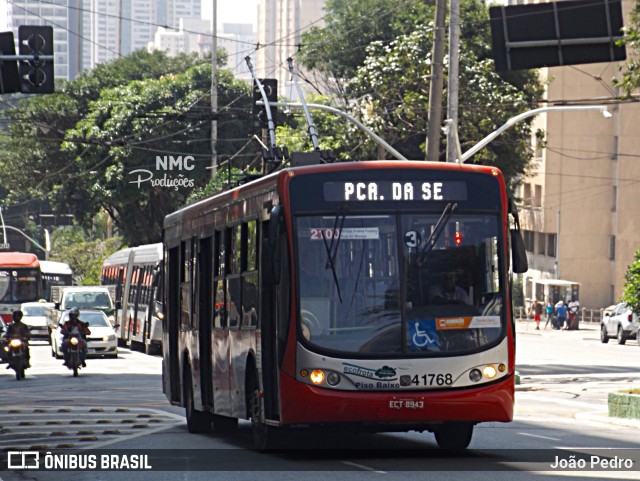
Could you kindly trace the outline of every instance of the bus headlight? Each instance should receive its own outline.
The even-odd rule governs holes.
[[[493,379],[497,374],[497,372],[496,368],[492,365],[487,365],[483,370],[483,375],[489,379]]]
[[[321,384],[325,379],[325,375],[323,371],[321,370],[313,370],[310,374],[309,379],[315,384]]]
[[[469,377],[472,382],[477,382],[481,380],[482,378],[482,374],[480,370],[478,369],[472,369],[469,373]]]

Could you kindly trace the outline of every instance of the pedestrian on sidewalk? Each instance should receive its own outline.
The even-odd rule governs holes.
[[[536,325],[535,329],[539,331],[539,325],[541,320],[541,316],[543,309],[542,303],[537,299],[534,298],[534,299],[529,312],[529,315],[532,315]]]
[[[545,330],[551,321],[552,327],[553,328],[554,327],[554,323],[552,320],[554,313],[555,309],[551,299],[550,297],[547,302],[545,310],[546,316],[546,322],[544,328]]]
[[[578,322],[577,317],[579,310],[580,304],[578,300],[573,296],[571,301],[568,305],[568,314],[569,320],[567,328],[573,330],[578,329]]]
[[[562,329],[565,324],[567,318],[567,314],[568,310],[562,299],[555,305],[557,320],[557,325],[554,329]]]

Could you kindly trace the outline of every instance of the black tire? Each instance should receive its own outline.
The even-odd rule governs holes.
[[[622,326],[618,326],[617,337],[617,343],[620,345],[624,345],[626,342],[626,338],[623,331]]]
[[[78,366],[74,366],[73,369],[73,377],[78,377]]]
[[[213,429],[214,433],[221,434],[223,435],[237,431],[238,427],[238,419],[225,416],[217,415],[213,414],[212,417],[213,425]]]
[[[605,325],[601,325],[600,338],[601,342],[606,344],[607,343],[609,342],[609,338],[607,334],[606,326]]]
[[[466,449],[469,445],[472,437],[474,425],[471,423],[462,423],[446,423],[434,432],[436,441],[440,449],[453,450],[461,450]]]
[[[16,380],[20,381],[21,380],[24,378],[24,368],[23,366],[19,366],[15,368],[15,370]]]
[[[190,369],[186,369],[184,377],[184,398],[185,412],[187,423],[187,428],[190,433],[206,433],[212,431],[212,415],[208,412],[199,411],[194,408],[193,391]]]

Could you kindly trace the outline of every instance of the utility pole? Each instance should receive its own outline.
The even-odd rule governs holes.
[[[459,61],[460,15],[460,5],[459,0],[450,0],[449,29],[449,56],[447,116],[450,126],[447,133],[446,162],[462,162],[457,151],[457,144],[459,141],[457,138],[459,114],[458,113],[459,107],[458,103],[459,95]]]
[[[215,178],[217,173],[217,125],[218,103],[218,97],[217,93],[218,89],[217,78],[217,0],[213,0],[212,39],[212,67],[211,90],[211,178]]]
[[[432,55],[432,69],[429,98],[429,109],[428,124],[426,144],[426,160],[438,161],[439,157],[440,131],[442,120],[443,74],[444,44],[444,35],[446,15],[446,0],[436,0],[434,39]]]

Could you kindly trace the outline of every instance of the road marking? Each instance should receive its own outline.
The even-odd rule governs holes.
[[[375,470],[377,469],[364,465],[347,461],[342,461],[343,464],[358,468],[367,471],[374,472],[380,474],[387,474],[387,472],[385,471]]]
[[[556,438],[539,435],[524,433],[521,432],[517,434],[519,434],[524,436],[528,436],[537,438],[550,440],[555,441],[560,441],[560,439]]]

